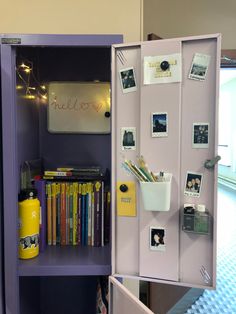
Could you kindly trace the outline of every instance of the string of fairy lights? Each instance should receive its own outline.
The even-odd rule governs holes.
[[[24,98],[30,99],[34,99],[39,98],[43,100],[47,100],[47,93],[46,86],[40,83],[36,77],[34,73],[33,62],[29,61],[30,60],[24,60],[26,61],[20,63],[16,68],[16,73],[18,77],[20,82],[16,87],[17,90],[23,90],[24,96]]]

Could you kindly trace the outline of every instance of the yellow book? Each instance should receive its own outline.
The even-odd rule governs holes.
[[[52,245],[52,200],[51,187],[51,183],[47,183],[46,187],[47,197],[47,241],[48,245]]]

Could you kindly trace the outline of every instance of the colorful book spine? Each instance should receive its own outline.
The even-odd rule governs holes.
[[[60,190],[61,186],[60,183],[57,183],[56,188],[56,199],[57,205],[56,222],[56,240],[57,244],[60,244],[60,226],[61,210],[61,195]]]
[[[102,180],[102,184],[100,196],[100,204],[99,208],[100,206],[101,218],[101,246],[104,246],[104,183]]]
[[[46,188],[46,184],[45,180],[36,180],[34,184],[35,187],[37,191],[39,202],[40,200],[40,233],[39,246],[40,252],[43,252],[45,250],[47,241],[46,239],[47,237],[47,212],[46,207],[47,209],[46,202],[46,197],[47,193]]]
[[[73,184],[69,184],[69,244],[72,245],[73,243]]]
[[[87,183],[87,191],[88,207],[88,233],[87,231],[88,237],[88,241],[87,241],[89,246],[91,246],[92,242],[91,226],[92,222],[92,216],[91,218],[92,212],[92,203],[91,205],[92,199],[92,195],[91,197],[92,189],[92,183]]]
[[[51,183],[47,183],[46,187],[47,193],[47,241],[48,245],[52,245],[52,198],[51,187]]]
[[[66,183],[66,245],[70,244],[69,243],[69,231],[70,227],[69,212],[69,183]]]
[[[73,183],[73,245],[77,245],[78,243],[78,182],[74,182],[76,183]]]
[[[104,238],[105,244],[109,243],[110,235],[110,209],[111,199],[111,195],[110,191],[107,191],[106,194],[105,205],[105,209],[104,216],[105,214],[104,231]]]
[[[83,184],[79,183],[78,188],[78,207],[77,205],[78,217],[77,219],[78,223],[77,231],[78,233],[78,245],[82,245],[82,234],[81,230],[82,222],[81,224],[82,216],[82,209],[81,211],[82,203],[82,185]]]
[[[56,245],[56,183],[52,183],[51,185],[52,201],[52,245]]]
[[[85,229],[84,228],[85,238],[85,244],[87,247],[88,243],[88,224],[89,208],[89,195],[88,188],[89,190],[88,184],[87,182],[86,187],[85,204],[85,221],[84,225]]]
[[[96,181],[94,187],[94,227],[94,246],[99,247],[97,246],[101,246],[101,214],[100,201],[101,187],[102,185],[100,181]]]
[[[63,177],[72,176],[72,172],[66,171],[44,171],[44,175],[47,176],[54,176]]]
[[[81,228],[82,240],[82,244],[83,246],[86,245],[86,237],[85,233],[86,225],[86,195],[87,193],[86,188],[86,184],[82,184],[82,188],[81,201]]]
[[[94,196],[94,184],[92,184],[91,189],[91,246],[94,246],[94,214],[95,216],[94,211],[94,201],[95,203]]]
[[[66,185],[67,184],[63,183],[61,185],[61,215],[60,234],[60,241],[61,245],[66,245]]]

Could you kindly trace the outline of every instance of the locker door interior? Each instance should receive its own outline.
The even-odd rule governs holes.
[[[153,314],[153,312],[149,309],[136,297],[126,288],[114,277],[110,275],[109,280],[109,293],[110,297],[109,304],[109,314],[129,314],[133,313],[138,314]]]
[[[121,276],[140,277],[144,280],[148,280],[201,288],[215,288],[216,260],[217,184],[217,137],[219,72],[220,66],[220,34],[162,40],[124,45],[115,45],[113,49],[113,86],[112,97],[113,101],[112,118],[113,137],[112,141],[113,157],[113,201],[113,237],[113,273]],[[132,173],[135,164],[140,166],[140,156],[142,156],[155,177],[137,179]]]

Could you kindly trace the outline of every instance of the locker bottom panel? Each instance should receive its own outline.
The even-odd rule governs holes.
[[[20,314],[66,314],[64,313],[73,314],[96,314],[96,307],[97,287],[98,277],[92,276],[68,277],[20,277]]]

